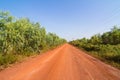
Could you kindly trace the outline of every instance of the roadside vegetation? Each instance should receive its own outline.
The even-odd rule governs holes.
[[[14,63],[27,56],[29,56],[39,54],[44,51],[46,51],[52,48],[62,44],[66,42],[66,40],[60,37],[53,33],[47,33],[44,27],[43,27],[37,22],[32,22],[27,18],[19,18],[19,19],[12,16],[11,16],[9,12],[4,12],[0,11],[0,68],[2,68],[8,66],[10,64]]]
[[[84,38],[71,41],[69,43],[81,49],[85,49],[84,50],[89,52],[90,55],[94,55],[93,56],[98,58],[107,63],[111,64],[111,65],[116,67],[120,69],[120,28],[116,26],[115,26],[108,32],[106,32],[102,34],[97,34],[91,37],[90,39]]]

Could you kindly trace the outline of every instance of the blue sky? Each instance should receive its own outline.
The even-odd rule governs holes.
[[[93,35],[97,33],[102,33],[108,31],[112,28],[112,26],[116,25],[120,26],[120,0],[1,0],[0,5],[0,10],[4,11],[8,11],[14,16],[19,17],[17,18],[23,17],[27,17],[31,19],[29,20],[36,22],[40,22],[40,24],[46,28],[47,32],[51,32],[55,33],[61,37],[65,38],[68,40],[69,40],[86,37],[88,38]]]

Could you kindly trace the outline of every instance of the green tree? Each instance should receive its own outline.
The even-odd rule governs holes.
[[[90,43],[95,44],[101,44],[102,42],[101,35],[99,34],[95,34],[97,35],[92,36],[90,40],[89,41]]]

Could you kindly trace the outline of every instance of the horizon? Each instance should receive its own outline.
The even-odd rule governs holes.
[[[32,0],[28,1],[22,0],[19,1],[11,0],[11,2],[7,1],[1,1],[0,6],[0,10],[3,11],[8,11],[14,16],[18,18],[22,17],[26,17],[30,19],[33,22],[38,22],[42,25],[41,26],[45,27],[47,32],[51,32],[55,33],[59,36],[66,39],[68,41],[72,40],[80,38],[79,39],[84,37],[89,38],[94,35],[98,33],[102,34],[103,32],[110,31],[111,27],[112,29],[114,25],[120,26],[120,1],[118,0],[114,1],[110,0],[99,0],[101,1],[89,0],[50,0],[52,1],[47,0],[41,1],[43,0]]]

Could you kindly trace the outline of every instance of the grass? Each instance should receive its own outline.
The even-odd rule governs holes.
[[[0,53],[0,70],[1,70],[9,66],[9,65],[14,63],[20,60],[21,59],[23,58],[19,55],[14,55],[10,54],[6,55],[1,55]]]
[[[42,50],[40,51],[42,52],[36,53],[28,53],[30,52],[26,53],[24,53],[17,55],[19,54],[12,54],[2,55],[0,52],[0,71],[8,67],[12,64],[22,62],[27,58],[29,57],[33,57],[40,54],[45,53],[45,52],[53,49],[57,47],[58,46],[51,46],[53,47],[48,47]],[[61,46],[60,44],[59,46]]]
[[[120,44],[116,45],[108,45],[110,44],[106,45],[103,44],[99,45],[91,45],[87,44],[89,45],[79,45],[75,47],[79,47],[77,48],[81,49],[90,55],[92,55],[92,56],[97,58],[106,63],[111,65],[112,66],[116,67],[116,68],[120,69]]]
[[[88,54],[93,56],[93,57],[97,58],[106,63],[110,65],[119,69],[120,69],[120,55],[114,55],[116,56],[110,55],[109,54],[111,53],[103,54],[98,52],[92,51],[90,52],[88,52]]]

